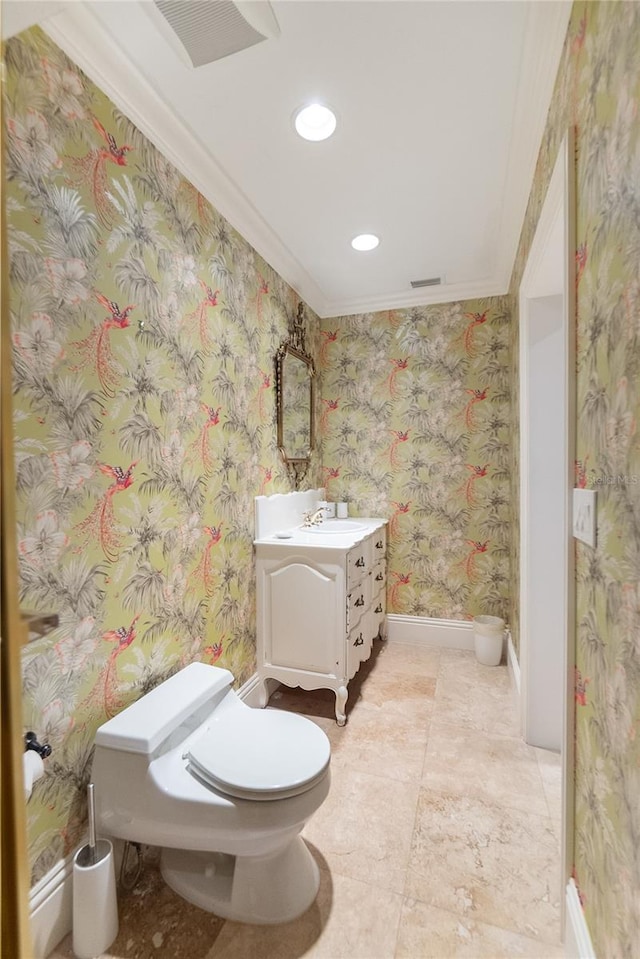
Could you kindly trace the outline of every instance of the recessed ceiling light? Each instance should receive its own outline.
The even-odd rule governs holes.
[[[336,116],[330,108],[320,103],[313,103],[302,108],[296,113],[294,121],[296,131],[302,138],[312,141],[320,141],[326,139],[332,135],[336,127]]]
[[[370,251],[376,248],[379,244],[379,237],[373,234],[360,234],[352,239],[351,244],[354,249],[358,251]]]

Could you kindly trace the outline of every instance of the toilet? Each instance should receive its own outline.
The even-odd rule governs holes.
[[[233,677],[229,670],[193,662],[97,729],[92,777],[95,788],[97,825],[103,835],[161,847],[161,872],[166,883],[185,899],[221,917],[247,923],[284,923],[297,917],[315,900],[319,885],[319,868],[299,833],[329,793],[330,744],[323,730],[306,718],[275,709],[257,710],[246,705],[231,688]]]

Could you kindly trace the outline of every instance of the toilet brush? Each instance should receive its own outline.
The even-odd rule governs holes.
[[[97,860],[96,826],[95,819],[95,788],[93,783],[89,783],[87,787],[88,817],[89,841],[89,856],[91,865],[95,865]]]
[[[96,838],[96,825],[94,783],[87,786],[89,842],[79,849],[74,858],[73,875],[73,950],[77,959],[93,959],[110,947],[118,932],[118,919],[113,847],[109,840]]]

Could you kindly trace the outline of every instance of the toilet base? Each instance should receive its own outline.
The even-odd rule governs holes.
[[[233,856],[228,854],[163,848],[161,859],[161,873],[166,883],[180,896],[199,907],[220,917],[251,924],[273,924],[291,921],[303,913],[315,900],[319,886],[319,869],[303,839],[298,835],[282,849],[269,855],[252,857]]]

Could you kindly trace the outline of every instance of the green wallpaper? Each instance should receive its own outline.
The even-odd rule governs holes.
[[[637,433],[640,420],[640,92],[640,5],[636,3],[578,3],[574,6],[531,194],[510,290],[516,320],[518,288],[561,140],[568,125],[576,126],[577,220],[576,278],[577,298],[577,447],[576,484],[598,490],[597,548],[576,543],[577,608],[575,874],[597,955],[607,959],[637,956],[640,950],[640,450]],[[517,531],[514,526],[512,604],[517,603]],[[517,362],[517,322],[513,320],[513,358]],[[514,467],[514,491],[517,487],[517,471]]]
[[[299,299],[231,227],[43,33],[35,29],[9,41],[6,48],[7,196],[10,248],[12,336],[14,345],[17,494],[22,603],[59,612],[61,626],[50,638],[30,644],[24,656],[25,724],[53,745],[45,779],[38,783],[27,809],[34,882],[77,844],[83,823],[93,737],[98,724],[186,663],[196,659],[229,667],[240,684],[255,671],[255,596],[252,548],[254,496],[291,488],[276,445],[273,378],[275,353],[296,313]],[[308,312],[308,347],[317,348],[317,319]],[[321,479],[316,461],[308,480],[312,487]]]
[[[53,743],[54,755],[28,806],[34,881],[76,844],[81,829],[93,731],[108,715],[193,658],[222,663],[242,681],[253,671],[255,620],[251,544],[254,495],[290,488],[275,445],[272,358],[296,311],[297,297],[205,200],[41,33],[34,29],[7,43],[7,209],[10,228],[20,555],[24,604],[60,611],[61,626],[51,639],[28,646],[24,667],[25,721]],[[568,124],[577,125],[578,482],[599,490],[598,547],[577,546],[576,807],[576,876],[598,956],[634,956],[640,942],[640,459],[637,426],[640,421],[640,5],[633,3],[576,3],[573,11],[508,297],[318,321],[309,315],[309,345],[321,372],[318,427],[324,461],[316,457],[308,484],[326,482],[332,499],[349,499],[354,512],[386,515],[390,521],[390,612],[463,619],[481,611],[509,616],[517,643],[518,550],[517,375],[517,291],[561,139]]]
[[[463,619],[482,613],[506,616],[509,596],[511,502],[509,488],[510,436],[510,314],[506,297],[322,320],[320,362],[322,386],[320,422],[325,482],[334,499],[348,499],[355,514],[389,517],[389,612],[424,617]]]

